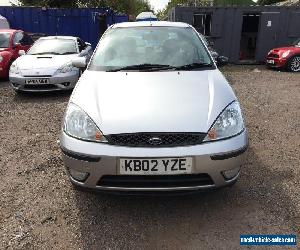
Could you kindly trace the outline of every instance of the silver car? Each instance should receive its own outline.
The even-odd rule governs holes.
[[[66,168],[72,183],[76,186],[88,189],[119,192],[128,191],[191,191],[214,188],[233,184],[238,178],[243,161],[243,154],[247,147],[247,135],[239,103],[233,91],[224,77],[218,69],[206,47],[193,27],[183,23],[161,22],[138,22],[117,24],[109,28],[101,39],[86,70],[81,77],[70,99],[64,119],[60,143]],[[73,65],[81,68],[86,66],[84,60],[78,59],[73,61]]]
[[[73,89],[79,78],[82,70],[72,66],[71,61],[75,58],[82,58],[88,61],[92,55],[93,51],[91,44],[82,41],[80,38],[67,36],[57,36],[53,37],[45,37],[38,39],[27,53],[26,55],[24,51],[19,52],[21,56],[11,65],[9,75],[10,82],[12,86],[17,92],[24,91],[36,92],[37,91],[47,91],[66,90]]]

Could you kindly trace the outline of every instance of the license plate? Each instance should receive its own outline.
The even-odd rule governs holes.
[[[267,63],[270,64],[274,64],[275,63],[274,60],[267,60]]]
[[[36,79],[26,79],[25,82],[27,84],[49,84],[49,79],[42,78],[38,78]]]
[[[120,174],[123,175],[164,175],[185,174],[190,174],[192,171],[192,166],[193,162],[191,157],[186,157],[184,158],[166,158],[144,159],[120,159]]]

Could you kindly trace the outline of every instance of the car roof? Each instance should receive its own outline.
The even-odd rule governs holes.
[[[38,38],[41,40],[52,39],[61,39],[76,40],[77,38],[78,37],[68,36],[47,36],[45,37]]]
[[[185,28],[190,27],[190,25],[186,23],[178,22],[157,21],[141,21],[137,22],[125,22],[113,25],[112,29],[113,28],[117,28],[134,27],[178,27]]]

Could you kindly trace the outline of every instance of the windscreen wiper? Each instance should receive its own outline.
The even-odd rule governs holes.
[[[129,70],[146,70],[148,71],[164,69],[171,69],[175,68],[169,65],[153,64],[140,64],[136,65],[131,65],[114,69],[106,71],[109,72],[113,72]]]
[[[45,55],[49,54],[50,55],[60,55],[60,53],[54,52],[42,52],[38,53],[33,53],[29,55]]]
[[[76,54],[76,52],[65,52],[63,53],[59,53],[59,55],[63,55]]]
[[[193,63],[180,66],[175,67],[176,70],[189,70],[201,68],[206,67],[211,67],[214,65],[210,63],[201,63],[203,62],[199,63],[199,62],[197,63]]]

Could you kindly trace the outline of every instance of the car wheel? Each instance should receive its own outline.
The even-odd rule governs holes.
[[[293,57],[289,60],[288,65],[287,67],[289,71],[294,72],[300,72],[300,56],[295,56]]]

